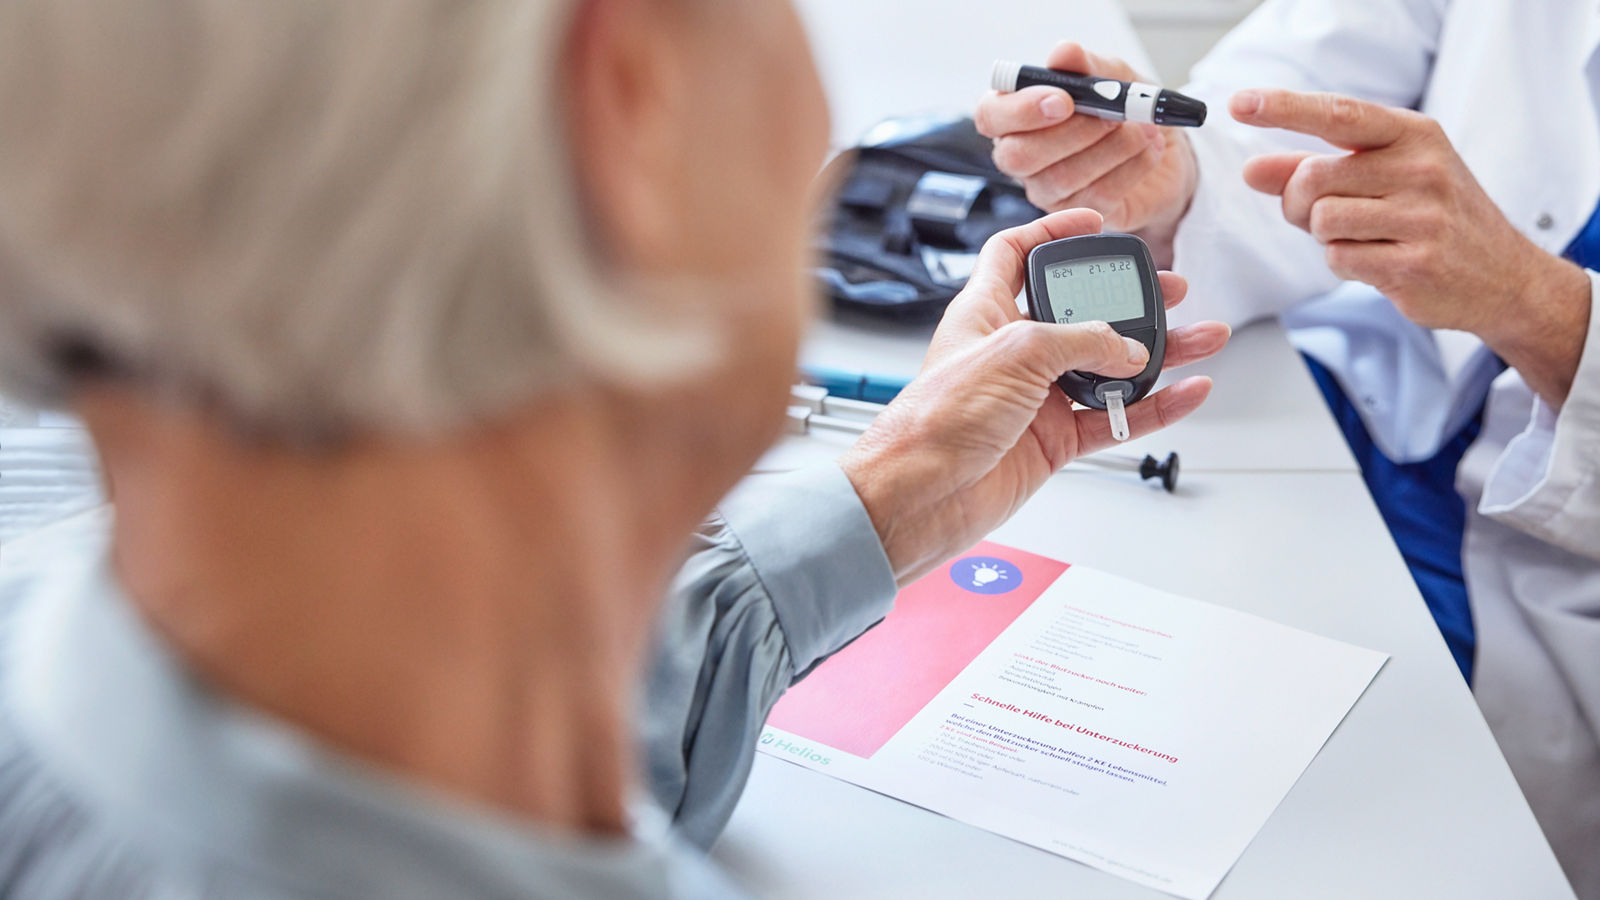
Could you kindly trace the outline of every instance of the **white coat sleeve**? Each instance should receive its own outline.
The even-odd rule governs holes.
[[[1174,239],[1174,269],[1190,280],[1192,298],[1176,311],[1175,322],[1214,317],[1236,325],[1271,315],[1332,290],[1340,283],[1327,267],[1322,249],[1314,239],[1283,220],[1279,199],[1252,191],[1241,178],[1244,162],[1253,155],[1299,149],[1335,152],[1323,141],[1279,130],[1267,131],[1239,124],[1227,112],[1227,100],[1238,90],[1257,86],[1342,93],[1391,106],[1416,108],[1426,92],[1447,0],[1268,0],[1228,35],[1194,70],[1194,80],[1183,91],[1207,102],[1211,112],[1205,125],[1188,133],[1198,160],[1199,178],[1196,193]]]
[[[1510,441],[1490,472],[1478,508],[1480,513],[1541,540],[1595,560],[1600,560],[1600,273],[1591,271],[1591,309],[1585,347],[1569,396],[1559,412],[1535,397],[1531,418],[1525,430]]]

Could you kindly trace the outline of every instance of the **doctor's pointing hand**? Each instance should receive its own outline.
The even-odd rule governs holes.
[[[1542,250],[1513,227],[1477,182],[1436,120],[1415,111],[1391,108],[1341,95],[1265,89],[1238,92],[1228,106],[1237,121],[1258,127],[1281,128],[1321,138],[1348,153],[1283,152],[1254,157],[1244,166],[1244,180],[1257,191],[1280,196],[1286,221],[1310,233],[1325,247],[1327,265],[1337,277],[1369,283],[1390,299],[1404,316],[1423,326],[1472,332],[1516,370],[1547,403],[1559,408],[1568,393],[1584,347],[1591,301],[1591,282],[1579,266]]]

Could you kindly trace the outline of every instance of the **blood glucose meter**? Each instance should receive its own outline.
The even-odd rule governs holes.
[[[1146,368],[1132,378],[1111,378],[1088,372],[1068,371],[1057,380],[1066,396],[1086,407],[1109,410],[1115,439],[1125,441],[1129,435],[1123,406],[1139,401],[1150,392],[1162,371],[1167,329],[1163,296],[1149,249],[1139,237],[1123,234],[1093,234],[1056,240],[1035,247],[1028,255],[1025,286],[1030,315],[1036,321],[1067,324],[1104,320],[1123,336],[1142,342],[1150,352]]]

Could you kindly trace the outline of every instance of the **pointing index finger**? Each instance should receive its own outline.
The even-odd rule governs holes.
[[[1262,88],[1239,92],[1230,99],[1229,110],[1236,120],[1253,126],[1285,129],[1322,138],[1335,146],[1348,150],[1374,149],[1392,144],[1405,134],[1407,123],[1404,112],[1340,94]]]

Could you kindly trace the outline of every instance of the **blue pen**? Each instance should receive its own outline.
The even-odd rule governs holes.
[[[911,379],[897,376],[867,373],[822,366],[802,365],[799,371],[806,382],[825,388],[830,395],[855,400],[885,404],[893,400]]]

